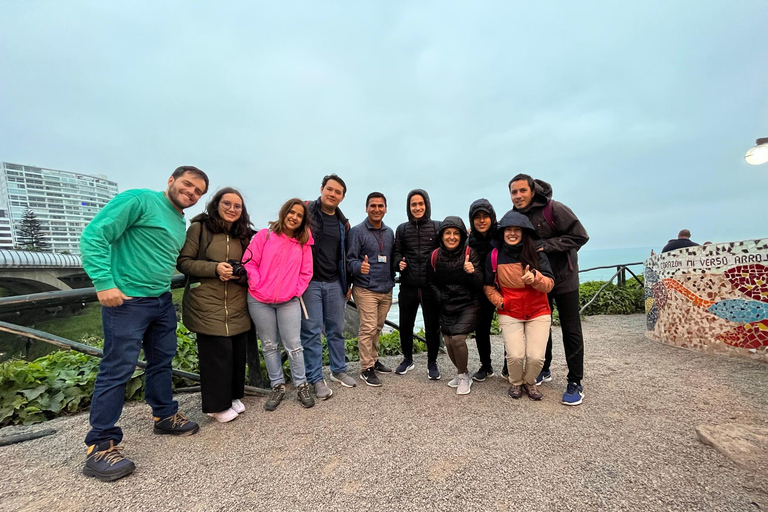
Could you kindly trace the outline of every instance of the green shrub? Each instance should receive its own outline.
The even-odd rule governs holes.
[[[644,312],[644,289],[633,279],[623,287],[619,287],[614,284],[609,284],[585,311],[584,315],[611,314],[630,314]],[[590,281],[580,284],[580,307],[584,307],[605,283],[604,281]]]

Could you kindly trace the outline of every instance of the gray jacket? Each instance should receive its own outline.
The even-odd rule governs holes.
[[[352,276],[354,285],[379,293],[388,293],[394,288],[394,269],[393,265],[394,231],[383,223],[380,229],[373,228],[366,217],[363,222],[353,227],[349,232],[347,256],[348,272]],[[361,266],[366,255],[370,266],[370,271],[368,275],[361,274]],[[379,262],[379,256],[383,256],[387,262]]]

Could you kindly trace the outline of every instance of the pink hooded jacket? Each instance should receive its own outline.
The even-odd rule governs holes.
[[[268,229],[262,229],[252,239],[245,254],[244,259],[252,255],[251,260],[244,264],[248,277],[248,285],[251,296],[260,302],[272,304],[285,302],[304,293],[313,275],[313,263],[311,246],[314,242],[311,234],[307,243],[302,246],[295,238],[290,238],[283,234],[276,234]]]

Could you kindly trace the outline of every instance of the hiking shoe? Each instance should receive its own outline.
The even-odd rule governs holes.
[[[521,398],[522,394],[522,386],[518,385],[512,385],[508,390],[508,394],[511,398],[516,399],[517,399]]]
[[[310,408],[314,406],[315,402],[311,395],[310,390],[309,384],[305,382],[297,387],[297,398],[298,400],[304,408]]]
[[[526,384],[523,386],[530,400],[537,401],[541,400],[543,398],[543,394],[538,390],[538,386],[534,383],[535,384]]]
[[[501,374],[503,378],[508,378],[509,376],[508,368],[506,360],[505,360]]]
[[[395,371],[395,373],[400,375],[404,375],[415,367],[412,361],[408,359],[404,359],[398,366]]]
[[[442,377],[441,376],[439,372],[438,367],[436,362],[431,362],[429,363],[428,364],[428,378],[431,380],[438,380]]]
[[[584,394],[583,390],[583,386],[575,383],[576,382],[568,382],[567,388],[562,398],[562,402],[564,405],[575,406],[582,404]]]
[[[459,386],[460,379],[458,373],[454,378],[447,383],[448,386],[452,388],[458,388]]]
[[[322,400],[326,400],[332,396],[333,392],[324,380],[320,380],[314,384],[314,388],[315,394],[317,398]]]
[[[245,412],[245,407],[243,403],[238,399],[234,399],[233,401],[232,399],[232,407],[231,407],[236,413],[241,414]]]
[[[546,371],[542,370],[537,377],[535,381],[538,386],[544,382],[551,382],[553,379],[550,371]]]
[[[459,380],[459,384],[457,390],[457,395],[465,395],[470,393],[471,387],[473,381],[469,376],[467,372],[458,376]]]
[[[227,410],[214,413],[206,413],[206,415],[214,419],[220,423],[225,423],[233,420],[237,418],[239,414],[232,408],[227,409]]]
[[[354,378],[353,378],[345,372],[341,372],[339,373],[331,373],[330,380],[342,384],[342,386],[349,388],[356,387],[356,382]]]
[[[273,387],[269,396],[267,400],[264,405],[264,409],[267,411],[274,411],[285,397],[285,384],[278,384]]]
[[[494,374],[492,367],[484,368],[486,367],[481,367],[472,377],[473,380],[480,382],[484,381],[489,377],[493,376]]]
[[[382,382],[377,375],[373,367],[365,370],[361,373],[360,378],[368,385],[374,387],[378,387],[382,386]]]
[[[388,367],[382,363],[377,359],[373,367],[375,371],[382,373],[392,373],[392,368]]]
[[[186,418],[184,414],[180,412],[176,412],[173,416],[161,419],[158,417],[154,417],[154,434],[164,434],[180,436],[186,436],[196,434],[199,430],[199,425],[196,423]]]
[[[92,476],[101,481],[113,481],[128,475],[134,472],[135,466],[133,462],[123,456],[119,451],[123,448],[116,446],[112,440],[96,445],[91,445],[88,447],[86,460],[82,473],[87,476]]]

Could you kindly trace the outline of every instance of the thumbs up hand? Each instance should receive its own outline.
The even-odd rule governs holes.
[[[407,266],[407,264],[405,258],[402,258],[401,262],[399,263],[399,267],[400,271],[403,271]]]
[[[465,257],[464,267],[464,271],[469,274],[475,273],[474,272],[474,267],[472,263],[470,261],[470,257],[468,253]]]
[[[533,284],[534,280],[535,280],[535,276],[530,270],[530,266],[526,265],[524,272],[522,276],[522,280],[524,284],[529,285]]]
[[[369,274],[370,270],[370,265],[368,261],[368,257],[369,256],[365,255],[363,262],[361,265],[361,274],[365,275]]]

